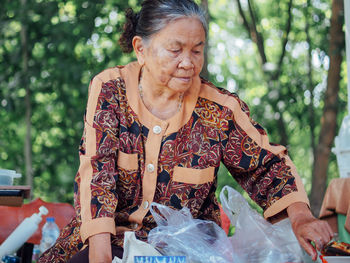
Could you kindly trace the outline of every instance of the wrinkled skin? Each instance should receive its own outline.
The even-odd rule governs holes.
[[[331,228],[327,222],[315,218],[308,207],[305,203],[298,202],[290,205],[287,209],[288,216],[291,222],[293,230],[300,244],[304,249],[312,258],[313,260],[317,260],[317,253],[315,249],[311,243],[313,241],[318,251],[321,251],[324,246],[331,240],[334,234]]]
[[[139,63],[143,68],[142,77],[140,81],[143,92],[143,101],[146,107],[156,116],[162,119],[168,119],[178,110],[179,96],[191,88],[194,79],[198,77],[202,69],[204,61],[204,48],[206,39],[205,32],[201,23],[196,17],[188,17],[178,19],[169,23],[169,24],[146,41],[137,35],[133,40],[133,45]]]
[[[112,262],[112,257],[111,240],[110,233],[101,233],[96,235],[89,237],[89,262],[92,263],[108,263]]]

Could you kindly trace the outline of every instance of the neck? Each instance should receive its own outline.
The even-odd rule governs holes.
[[[166,103],[173,100],[177,100],[179,96],[181,93],[168,88],[166,85],[161,85],[155,81],[154,80],[148,73],[146,69],[145,71],[141,72],[139,83],[142,87],[143,92],[147,98],[155,102],[158,102],[163,101]]]
[[[184,94],[179,92],[173,91],[166,88],[153,87],[149,85],[147,81],[141,76],[139,83],[139,94],[145,106],[152,114],[161,119],[167,119],[171,117],[177,113],[181,108]]]

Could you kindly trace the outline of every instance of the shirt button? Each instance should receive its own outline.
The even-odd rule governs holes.
[[[162,130],[163,129],[159,126],[157,125],[153,127],[153,132],[156,134],[160,134]]]
[[[149,205],[149,203],[150,202],[146,201],[142,203],[144,204],[141,206],[145,209],[147,209]]]
[[[153,164],[148,164],[147,167],[147,171],[151,173],[152,172],[156,169],[155,168]]]

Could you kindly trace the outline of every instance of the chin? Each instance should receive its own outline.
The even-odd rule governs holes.
[[[187,91],[187,90],[191,88],[192,84],[192,83],[185,85],[178,85],[172,89],[178,92],[183,93]]]
[[[172,89],[177,91],[180,92],[184,92],[188,90],[192,85],[193,81],[192,79],[184,81],[180,79],[179,81],[177,78],[176,84],[175,82]]]

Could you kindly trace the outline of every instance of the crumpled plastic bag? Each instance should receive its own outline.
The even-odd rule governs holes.
[[[225,186],[220,193],[220,200],[224,211],[230,219],[232,225],[235,226],[235,234],[230,238],[232,243],[234,252],[243,262],[256,263],[270,263],[303,262],[303,252],[293,232],[289,219],[285,219],[273,225],[267,221],[256,211],[251,208],[248,203],[241,194],[229,186]],[[228,193],[227,197],[224,193]]]
[[[186,262],[191,263],[241,263],[233,253],[232,245],[229,239],[223,229],[212,221],[196,219],[193,219],[189,209],[185,207],[178,211],[157,203],[152,203],[150,210],[158,226],[149,232],[148,238],[148,242],[159,250],[163,254],[169,256],[186,256]]]
[[[160,256],[161,254],[153,247],[149,244],[140,240],[136,239],[135,233],[130,231],[128,231],[124,233],[124,246],[123,259],[119,259],[118,257],[114,257],[112,263],[134,263],[134,256]]]

